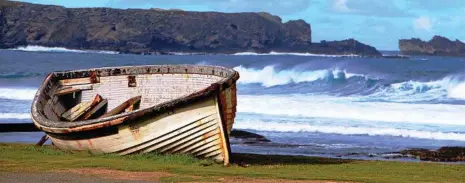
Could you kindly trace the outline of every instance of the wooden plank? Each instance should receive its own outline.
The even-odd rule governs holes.
[[[92,108],[92,109],[87,112],[78,119],[79,120],[85,120],[89,119],[94,116],[95,113],[102,109],[103,109],[103,107],[107,105],[108,101],[109,100],[105,99],[103,100]]]
[[[73,86],[75,87],[67,86],[63,87],[57,90],[54,94],[57,96],[65,95],[68,94],[77,92],[85,90],[92,90],[92,85],[87,85],[82,87]]]
[[[82,90],[78,88],[68,87],[67,88],[61,89],[54,93],[57,96],[59,96],[68,94],[78,92]]]
[[[134,105],[130,105],[127,109],[126,107],[125,112],[130,112],[134,110],[135,108],[135,104],[132,104]]]
[[[215,98],[215,100],[214,100],[216,105],[218,117],[218,125],[220,129],[220,133],[219,134],[221,143],[220,146],[221,152],[223,157],[223,161],[224,165],[228,165],[230,160],[230,155],[231,151],[230,149],[228,137],[227,132],[228,132],[224,124],[224,122],[222,116],[222,110],[221,110],[223,106],[219,106],[222,104],[218,102],[220,102],[221,98]]]
[[[216,110],[215,106],[209,106],[214,104],[212,99],[204,102],[178,110],[173,114],[158,115],[155,119],[148,119],[138,123],[138,133],[143,137],[136,140],[134,140],[131,130],[128,125],[119,127],[118,137],[111,138],[109,137],[105,139],[105,143],[100,147],[106,152],[113,152],[131,147],[139,143],[148,141],[155,138],[160,138],[159,141],[163,141],[168,138],[173,138],[176,134],[185,133],[185,131],[193,128],[201,123],[205,123],[215,119],[216,121]],[[143,148],[154,145],[155,141],[153,141],[131,149]],[[163,135],[175,130],[178,132],[170,135]],[[177,121],[174,124],[173,121]],[[145,145],[148,146],[141,147]]]
[[[74,121],[81,117],[83,115],[93,107],[100,103],[103,100],[101,96],[97,94],[94,98],[93,101],[87,102],[83,102],[79,104],[78,104],[69,110],[62,114],[62,118],[63,118],[69,121]]]
[[[92,102],[83,102],[78,104],[64,113],[63,113],[61,117],[69,121],[73,121],[77,119],[79,117],[85,113],[83,112],[85,112],[91,108],[91,106]]]
[[[92,82],[91,78],[89,76],[88,78],[84,78],[68,79],[64,79],[59,81],[60,85],[65,86],[78,85],[87,84],[91,84]]]
[[[132,98],[131,98],[121,104],[107,113],[101,116],[100,118],[103,118],[119,114],[127,109],[141,100],[141,96],[137,96]]]
[[[49,138],[49,136],[48,135],[44,135],[36,145],[37,146],[42,146]]]

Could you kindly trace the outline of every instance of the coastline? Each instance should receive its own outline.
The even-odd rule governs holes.
[[[91,155],[87,152],[80,152],[72,153],[60,151],[50,146],[38,147],[30,145],[0,143],[0,170],[6,173],[0,174],[0,178],[14,173],[27,174],[49,174],[53,175],[61,172],[70,172],[82,176],[83,180],[87,176],[97,176],[101,178],[118,177],[122,175],[133,175],[133,178],[144,177],[136,175],[147,175],[145,181],[178,182],[184,181],[191,182],[207,181],[212,182],[235,182],[244,180],[246,182],[293,182],[297,181],[304,182],[308,181],[321,182],[446,182],[461,182],[465,181],[463,174],[465,167],[460,165],[425,162],[417,163],[381,161],[368,161],[295,156],[263,155],[233,153],[234,162],[231,166],[225,167],[208,160],[201,160],[183,155],[164,155],[154,154],[121,156],[109,155]],[[96,172],[112,172],[111,176],[105,176]],[[126,180],[132,176],[126,176]]]
[[[230,145],[234,147],[232,154],[248,154],[252,156],[277,156],[296,157],[319,158],[360,161],[382,161],[419,163],[432,162],[436,162],[446,164],[465,164],[465,147],[451,146],[443,146],[437,149],[411,148],[402,149],[398,151],[378,153],[356,152],[352,152],[329,154],[312,154],[276,152],[258,151],[258,149],[289,148],[300,148],[304,147],[311,148],[315,148],[311,145],[286,144],[286,143],[273,142],[264,136],[252,131],[234,129],[230,135]],[[8,132],[1,143],[10,144],[14,144],[18,143],[25,146],[31,146],[37,142],[43,134],[31,124],[25,123],[11,123],[10,128],[8,124],[4,124],[0,123],[0,131],[4,132]],[[23,136],[28,137],[26,141],[22,141],[6,140],[9,138],[20,135]],[[9,133],[12,137],[7,137]],[[14,132],[16,131],[25,131],[23,132]],[[32,136],[26,134],[28,134],[35,134]],[[50,142],[45,143],[50,145]],[[24,132],[27,130],[31,132]],[[2,137],[1,132],[0,137]]]
[[[43,52],[66,53],[91,54],[121,54],[144,55],[175,55],[179,56],[202,55],[221,55],[244,56],[304,56],[327,57],[373,57],[371,56],[366,56],[354,54],[326,54],[306,52],[277,52],[272,50],[269,52],[245,52],[223,53],[196,52],[144,52],[140,53],[126,52],[111,51],[103,50],[97,50],[75,49],[70,49],[63,47],[49,47],[37,45],[29,45],[25,46],[19,46],[15,48],[1,49],[0,50],[18,51],[29,52]]]
[[[382,55],[378,56],[368,55],[361,55],[349,53],[336,53],[326,54],[322,53],[302,52],[278,52],[272,50],[268,52],[246,52],[224,53],[193,52],[156,52],[142,53],[124,52],[101,50],[72,49],[70,49],[63,47],[50,47],[35,45],[29,45],[25,46],[19,46],[15,48],[0,49],[0,50],[26,52],[51,53],[65,53],[88,54],[109,54],[132,55],[157,55],[164,56],[168,55],[179,56],[205,55],[219,55],[242,56],[298,56],[321,57],[333,57],[352,58],[356,57],[371,58],[401,59],[410,59],[410,56],[404,55]]]
[[[465,57],[465,43],[457,39],[455,40],[451,40],[445,37],[441,36],[435,35],[428,41],[424,41],[418,38],[406,39],[400,39],[398,42],[399,49],[402,54],[413,55],[420,55],[441,56],[446,56]]]
[[[174,53],[193,53],[232,54],[242,52],[269,53],[273,51],[289,53],[306,53],[336,55],[348,55],[353,54],[367,56],[382,56],[376,48],[353,39],[347,39],[335,41],[328,41],[312,42],[312,32],[311,25],[303,20],[291,20],[283,22],[281,18],[266,12],[252,13],[248,12],[242,13],[203,12],[146,9],[81,8],[67,8],[58,6],[6,1],[6,3],[0,5],[3,9],[0,13],[0,32],[0,48],[15,48],[20,46],[35,45],[54,47],[63,47],[76,50],[102,50],[123,53],[160,55]],[[100,14],[103,10],[106,14]]]

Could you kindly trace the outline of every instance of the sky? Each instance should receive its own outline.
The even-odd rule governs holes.
[[[313,42],[318,42],[322,40],[340,40],[353,38],[363,43],[374,46],[380,50],[398,50],[398,39],[417,38],[429,40],[435,35],[441,35],[453,40],[458,39],[465,43],[465,0],[20,0],[26,2],[60,5],[67,7],[91,7],[136,8],[149,9],[147,8],[181,9],[191,11],[249,12],[268,12],[281,17],[284,23],[289,20],[302,19],[311,24]]]

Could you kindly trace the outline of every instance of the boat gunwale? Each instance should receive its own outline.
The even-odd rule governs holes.
[[[94,130],[119,124],[132,119],[170,110],[208,97],[214,94],[218,94],[225,89],[235,85],[239,77],[239,73],[233,69],[217,66],[195,65],[144,65],[142,66],[133,66],[109,67],[63,71],[58,71],[50,73],[45,79],[36,94],[31,109],[31,114],[34,124],[40,129],[47,132],[56,133],[68,133]],[[102,75],[98,75],[101,77],[127,75],[160,74],[197,74],[212,75],[224,78],[201,90],[194,92],[190,94],[145,108],[100,119],[85,120],[75,122],[57,121],[51,120],[44,116],[39,110],[39,98],[44,96],[44,91],[49,83],[54,79],[59,76],[70,79],[79,78],[88,78],[91,72],[101,72],[106,70],[107,72]],[[121,69],[143,70],[147,70],[147,73],[108,72],[110,70],[123,70]],[[197,69],[203,70],[204,69],[214,71],[210,74],[205,72],[197,73],[187,72],[190,67],[191,71]],[[174,71],[169,69],[165,72],[160,72],[159,68],[175,68]],[[150,73],[148,69],[153,68],[157,69],[158,73]],[[217,70],[221,71],[221,76],[219,72],[214,72]],[[70,75],[75,77],[69,78]],[[186,71],[182,73],[180,70]],[[109,75],[104,75],[109,73]]]

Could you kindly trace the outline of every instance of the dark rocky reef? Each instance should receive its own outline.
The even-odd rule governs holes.
[[[433,161],[450,162],[454,162],[461,161],[465,162],[465,147],[441,147],[441,148],[435,151],[430,150],[426,149],[410,149],[401,151],[400,153],[404,155],[410,155],[418,159],[426,161]]]
[[[0,0],[0,48],[10,48],[27,45],[37,45],[53,47],[64,47],[74,49],[84,49],[118,51],[124,53],[159,54],[174,52],[197,53],[221,53],[254,52],[264,53],[272,51],[283,52],[307,52],[325,54],[354,54],[372,56],[382,55],[374,48],[351,39],[350,40],[315,43],[311,43],[311,26],[303,20],[296,20],[283,23],[279,17],[266,13],[230,13],[208,12],[191,12],[179,10],[144,9],[79,8],[66,8],[59,6],[33,4]]]
[[[421,40],[417,38],[409,39],[403,39],[399,40],[399,47],[401,54],[414,55],[423,55],[446,56],[465,56],[465,44],[458,40],[452,41],[444,37],[438,36],[434,36],[430,41],[426,42]]]
[[[262,135],[261,135],[254,133],[241,130],[232,130],[230,136],[233,138],[241,139],[243,141],[240,143],[245,144],[250,144],[261,143],[272,142]]]
[[[359,55],[372,56],[381,57],[382,55],[377,49],[373,47],[359,42],[359,41],[352,39],[345,39],[347,40],[337,41],[320,41],[320,43],[312,43],[309,48],[311,51],[311,53],[321,54],[344,55],[348,55],[352,54]],[[303,49],[302,52],[304,52]]]

